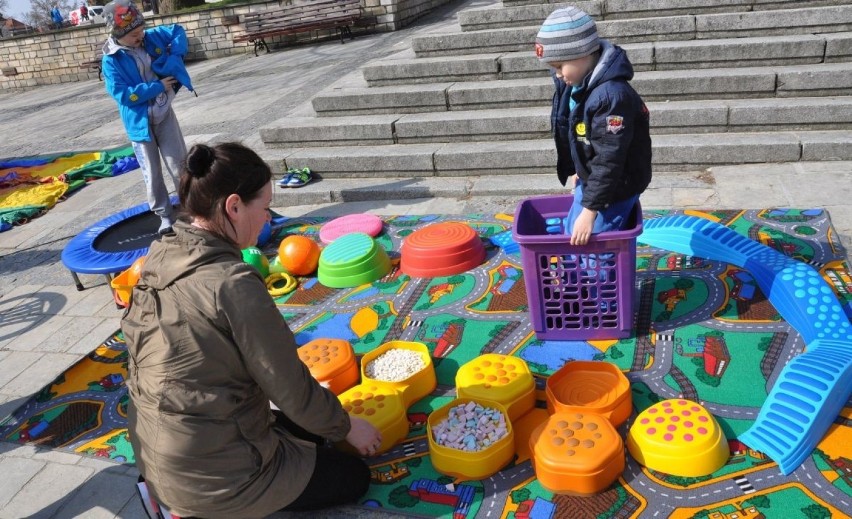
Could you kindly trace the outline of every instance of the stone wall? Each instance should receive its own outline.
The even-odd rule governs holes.
[[[47,33],[0,39],[0,89],[22,89],[41,85],[80,81],[97,78],[97,68],[81,66],[97,57],[106,35],[104,25],[87,25]],[[187,61],[202,60],[252,52],[253,44],[246,42],[234,43],[232,38],[244,33],[240,15],[299,2],[291,0],[281,0],[238,5],[174,15],[166,15],[149,18],[148,23],[152,25],[179,23],[186,29],[189,42]],[[394,31],[406,26],[420,16],[452,0],[362,0],[364,15],[351,30],[355,35],[375,32]],[[303,42],[336,37],[334,29],[272,38],[265,41],[273,48]]]

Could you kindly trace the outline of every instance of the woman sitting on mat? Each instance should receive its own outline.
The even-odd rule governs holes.
[[[190,151],[178,186],[181,205],[189,220],[174,223],[175,234],[153,243],[121,324],[130,354],[128,387],[130,392],[129,432],[138,467],[155,499],[180,516],[262,518],[278,510],[309,510],[351,502],[366,493],[371,473],[362,459],[330,447],[327,442],[348,441],[361,455],[372,455],[381,442],[381,433],[366,421],[347,415],[335,395],[318,384],[298,357],[295,339],[269,294],[258,272],[242,260],[241,249],[254,245],[269,215],[272,190],[270,169],[255,152],[239,144],[229,143],[211,147],[196,144]],[[270,400],[282,411],[271,411]]]

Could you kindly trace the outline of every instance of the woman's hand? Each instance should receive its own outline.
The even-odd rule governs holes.
[[[363,456],[370,456],[374,455],[381,444],[382,439],[380,431],[367,421],[363,419],[350,416],[351,429],[344,439],[351,445]]]

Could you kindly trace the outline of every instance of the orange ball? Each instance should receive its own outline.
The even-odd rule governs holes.
[[[288,273],[302,276],[311,274],[316,271],[318,265],[320,254],[320,249],[317,243],[309,238],[299,235],[292,235],[285,238],[279,245],[278,254],[279,261],[281,265]]]

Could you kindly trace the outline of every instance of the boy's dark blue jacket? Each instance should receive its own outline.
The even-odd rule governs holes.
[[[583,182],[583,207],[594,210],[604,210],[609,204],[642,193],[651,181],[651,141],[649,131],[649,113],[641,98],[628,82],[633,76],[633,68],[623,49],[602,39],[602,53],[597,65],[574,95],[577,105],[572,113],[569,108],[572,88],[553,75],[556,89],[553,99],[551,122],[558,155],[557,172],[560,182],[565,185],[569,177],[576,173]]]

